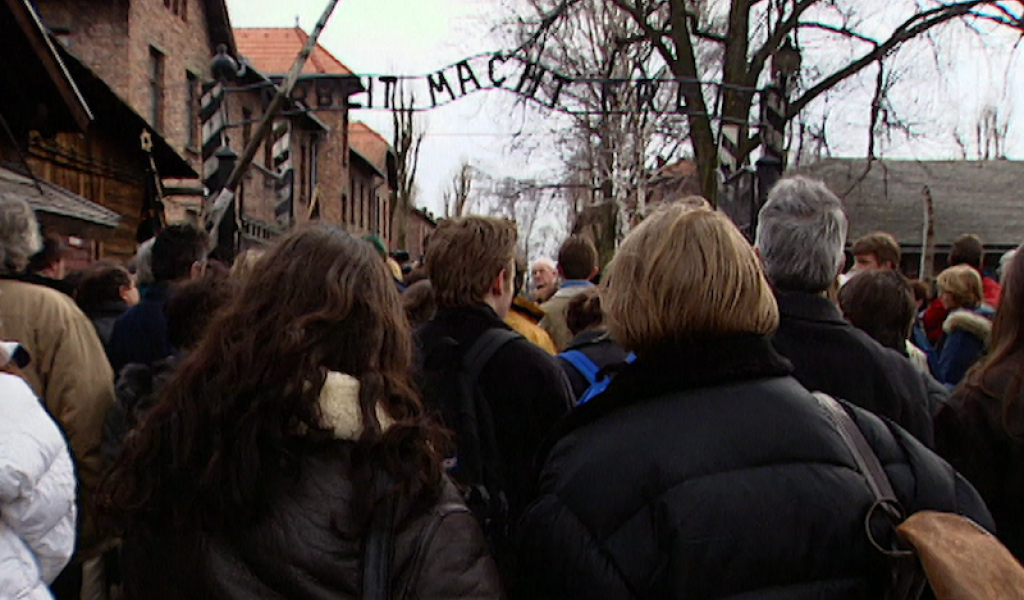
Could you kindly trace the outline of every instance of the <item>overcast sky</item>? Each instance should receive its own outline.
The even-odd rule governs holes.
[[[987,105],[998,107],[1001,119],[1010,122],[1006,151],[1010,158],[1024,158],[1024,106],[1024,71],[1020,49],[1012,46],[1019,38],[1006,32],[979,36],[962,29],[942,36],[942,51],[937,53],[924,43],[902,50],[897,62],[905,79],[893,97],[900,111],[923,134],[910,141],[896,139],[880,145],[885,157],[931,159],[961,157],[951,132],[958,130],[970,139],[978,113]],[[501,49],[498,41],[488,34],[488,25],[501,17],[496,12],[497,0],[342,0],[321,37],[320,43],[358,74],[419,75],[429,73],[476,53]],[[557,176],[556,165],[544,163],[537,153],[529,162],[521,153],[509,152],[509,132],[518,127],[537,132],[535,140],[544,145],[543,123],[518,124],[510,117],[510,99],[499,92],[481,92],[421,115],[427,134],[419,171],[419,203],[439,213],[441,192],[464,159],[493,176]],[[828,103],[833,112],[831,141],[835,156],[863,156],[866,150],[866,125],[870,108],[870,85],[875,73],[870,68],[862,75],[867,80],[855,94],[839,88]],[[300,26],[311,31],[327,0],[227,0],[234,27]],[[391,139],[390,115],[384,111],[354,111],[351,119],[364,121]],[[893,2],[879,0],[874,14],[864,8],[863,16],[880,24],[893,21]],[[815,48],[811,42],[804,52],[826,58],[837,54],[834,47]],[[824,110],[823,102],[809,107],[809,111]]]
[[[429,73],[474,54],[498,49],[488,35],[486,11],[495,4],[489,0],[341,0],[320,39],[320,43],[357,74],[419,75]],[[439,213],[441,192],[464,158],[490,172],[503,174],[514,173],[519,165],[504,150],[512,123],[503,122],[496,113],[508,104],[492,92],[477,94],[419,116],[427,132],[419,170],[420,203]],[[233,26],[238,27],[289,27],[298,22],[307,32],[311,30],[326,5],[326,0],[228,0]],[[360,110],[352,112],[351,120],[363,120],[391,140],[391,118],[388,112]]]

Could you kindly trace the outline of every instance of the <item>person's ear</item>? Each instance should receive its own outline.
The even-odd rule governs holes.
[[[591,281],[597,276],[600,271],[599,267],[595,265],[592,270],[587,280]]]
[[[837,277],[842,274],[844,273],[846,265],[847,260],[846,258],[845,251],[842,256],[842,258],[838,271],[836,275]]]
[[[492,281],[489,292],[493,297],[501,297],[505,292],[505,291],[510,284],[508,281],[508,270],[503,268],[495,277]]]

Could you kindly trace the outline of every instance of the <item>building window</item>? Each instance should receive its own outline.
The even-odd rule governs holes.
[[[153,127],[159,131],[163,131],[164,77],[164,54],[155,48],[150,47],[149,60],[150,111],[150,121]]]
[[[197,76],[190,72],[186,72],[187,85],[186,96],[186,112],[187,146],[195,149],[198,145],[197,135],[198,127],[198,88],[199,82]]]
[[[247,148],[251,139],[252,131],[253,112],[250,108],[244,107],[242,110],[242,126],[243,148]]]
[[[341,216],[343,224],[349,224],[349,206],[348,195],[342,192],[341,199]]]
[[[300,159],[299,197],[300,201],[307,204],[310,200],[308,183],[309,167],[309,150],[307,144],[303,143],[300,146]]]
[[[180,15],[183,21],[187,22],[188,18],[188,4],[187,0],[180,0]]]

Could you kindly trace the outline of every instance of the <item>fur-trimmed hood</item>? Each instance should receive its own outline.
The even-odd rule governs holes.
[[[986,346],[989,342],[992,328],[992,320],[982,311],[973,311],[969,309],[957,309],[950,313],[945,320],[943,324],[943,331],[947,335],[958,329],[962,330],[975,336],[983,340]]]
[[[319,400],[323,426],[332,431],[336,439],[357,441],[364,430],[359,404],[359,380],[349,375],[338,372],[329,372],[320,393]],[[383,432],[393,424],[393,420],[381,405],[376,405],[376,416]]]

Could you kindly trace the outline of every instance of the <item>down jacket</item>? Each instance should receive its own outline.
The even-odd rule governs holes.
[[[154,531],[139,529],[128,533],[121,551],[126,600],[189,600],[200,597],[227,600],[291,599],[360,599],[366,525],[353,515],[352,450],[363,431],[358,400],[359,381],[342,373],[330,373],[319,398],[323,425],[333,432],[334,441],[303,446],[303,455],[294,477],[285,479],[280,494],[269,503],[264,515],[248,526],[226,531]],[[393,600],[496,600],[502,597],[497,571],[476,520],[448,479],[433,504],[405,500],[398,508],[391,569]],[[391,422],[379,407],[377,417],[385,430]]]
[[[542,471],[539,497],[528,509],[519,524],[520,557],[536,588],[530,598],[549,599],[624,600],[628,599],[863,600],[880,598],[887,574],[884,562],[864,534],[863,520],[874,498],[853,457],[813,396],[788,374],[790,367],[762,337],[739,336],[724,340],[664,348],[655,355],[643,355],[614,378],[605,393],[578,408],[565,422]],[[865,411],[848,405],[854,418],[881,460],[906,511],[928,508],[959,512],[991,529],[991,517],[977,493],[943,461],[904,430]]]
[[[74,471],[67,444],[61,432],[26,383],[18,377],[7,373],[0,373],[0,598],[16,598],[20,600],[41,600],[51,598],[48,587],[68,562],[74,549],[76,520]]]
[[[33,360],[24,370],[24,377],[62,428],[70,444],[77,469],[80,523],[75,560],[89,558],[102,551],[102,542],[95,529],[91,516],[94,489],[98,486],[102,471],[100,450],[103,424],[107,413],[114,400],[114,376],[94,327],[70,297],[51,289],[14,280],[0,280],[0,337],[20,342]]]

